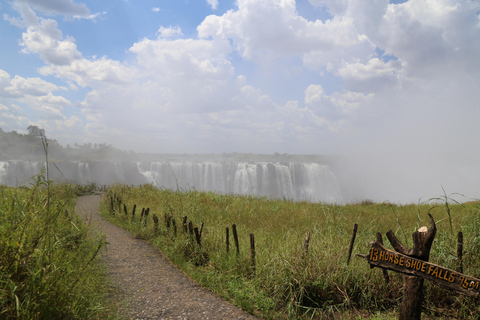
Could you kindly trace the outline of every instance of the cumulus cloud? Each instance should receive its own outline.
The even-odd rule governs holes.
[[[19,44],[23,47],[22,52],[38,54],[42,60],[48,64],[59,65],[66,65],[76,59],[80,59],[82,55],[77,49],[74,38],[69,36],[63,37],[62,33],[58,28],[58,22],[52,19],[48,19],[38,18],[34,11],[26,4],[22,3],[14,3],[14,7],[21,15],[21,19],[8,17],[7,20],[14,24],[24,26],[27,30],[22,35],[22,40]]]
[[[39,78],[24,78],[17,75],[12,79],[9,74],[5,71],[0,69],[0,97],[13,98],[20,98],[28,95],[38,97],[49,96],[54,97],[50,92],[59,90],[59,87],[52,83],[46,81]]]
[[[26,95],[43,96],[59,89],[56,85],[43,80],[39,78],[28,78],[26,79],[17,75],[12,80],[10,86],[4,88],[5,92],[12,96],[19,97]]]
[[[349,29],[351,24],[347,21],[335,20],[324,23],[319,20],[312,22],[298,15],[294,0],[284,0],[276,2],[270,1],[254,1],[242,0],[237,2],[238,10],[230,10],[222,16],[209,15],[197,28],[200,38],[228,38],[233,39],[236,48],[244,58],[255,60],[285,55],[302,54],[315,50],[328,51],[336,47],[342,47],[358,40]]]

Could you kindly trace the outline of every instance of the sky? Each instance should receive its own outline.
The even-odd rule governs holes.
[[[28,125],[36,125],[63,145],[78,143],[107,143],[124,150],[159,153],[214,153],[231,152],[313,154],[357,154],[356,164],[374,166],[382,174],[399,170],[401,179],[415,179],[417,171],[406,172],[421,165],[437,175],[441,163],[454,164],[456,169],[445,173],[452,175],[465,171],[469,176],[479,160],[480,114],[480,0],[297,0],[106,0],[102,1],[46,0],[0,1],[0,129],[25,133]]]

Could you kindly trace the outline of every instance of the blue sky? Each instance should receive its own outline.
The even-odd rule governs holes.
[[[399,1],[377,0],[155,0],[142,1],[12,0],[0,2],[0,129],[24,133],[29,125],[36,125],[64,145],[78,143],[108,143],[125,150],[159,153],[216,153],[229,152],[321,154],[356,154],[355,162],[366,172],[368,166],[387,182],[399,179],[404,181],[432,180],[438,190],[445,176],[453,177],[457,184],[480,188],[472,179],[480,181],[478,138],[480,134],[480,2],[475,0],[417,0]]]
[[[29,125],[38,125],[61,143],[105,142],[127,150],[162,152],[240,152],[341,153],[354,148],[374,148],[388,142],[404,150],[423,139],[427,145],[447,138],[446,144],[468,139],[477,132],[445,133],[440,124],[453,119],[449,115],[464,107],[469,118],[478,114],[479,58],[479,3],[475,1],[421,0],[399,1],[373,0],[365,2],[354,0],[200,1],[167,0],[133,1],[15,0],[1,3],[0,40],[0,69],[3,73],[0,89],[0,128],[24,132]],[[420,138],[409,141],[402,133],[406,128]],[[42,86],[40,91],[30,92],[33,86]],[[458,117],[457,122],[469,121]]]

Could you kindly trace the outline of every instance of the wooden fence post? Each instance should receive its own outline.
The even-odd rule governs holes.
[[[174,231],[174,236],[177,237],[177,228],[176,221],[173,217],[172,219],[172,223]]]
[[[252,271],[254,275],[256,272],[256,256],[255,245],[254,234],[252,233],[250,233],[250,243],[251,259]]]
[[[457,256],[457,258],[459,262],[459,272],[462,273],[463,273],[463,234],[460,230],[458,233]]]
[[[150,209],[151,208],[147,208],[145,211],[144,216],[144,225],[147,226],[148,217]]]
[[[132,212],[132,221],[135,217],[136,209],[136,204],[134,204]]]
[[[198,227],[195,227],[194,230],[194,232],[197,244],[200,246],[201,246],[201,238]]]
[[[154,232],[157,233],[158,231],[158,226],[159,222],[158,218],[156,214],[153,214],[152,217],[154,224]]]
[[[412,234],[414,246],[410,250],[400,242],[391,230],[387,232],[387,236],[394,249],[398,252],[418,259],[424,261],[428,262],[430,252],[436,232],[436,226],[433,217],[429,214],[431,226],[429,230],[427,227],[422,227],[417,231]],[[399,320],[421,320],[421,308],[424,298],[424,294],[423,289],[424,279],[418,277],[405,274],[403,277],[404,281],[403,291],[404,295],[399,312]]]
[[[358,224],[354,224],[354,226],[351,241],[349,247],[348,257],[347,261],[347,265],[349,264],[354,243],[355,240],[358,227]]]
[[[236,248],[237,254],[239,254],[239,244],[237,231],[236,226],[236,224],[233,224],[232,226],[232,230],[235,244]]]
[[[189,221],[188,226],[189,234],[192,236],[194,232],[193,223],[192,221]]]
[[[165,215],[165,220],[167,229],[168,228],[170,228],[170,222],[172,217],[170,216]]]

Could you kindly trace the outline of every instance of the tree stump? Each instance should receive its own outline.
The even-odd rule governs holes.
[[[427,227],[422,227],[417,231],[412,234],[414,246],[410,250],[400,242],[391,230],[387,232],[387,236],[394,249],[398,252],[424,261],[428,261],[430,252],[436,232],[436,226],[433,217],[429,214],[431,226],[429,230]],[[421,308],[424,298],[423,287],[424,279],[415,276],[405,275],[403,276],[404,284],[404,294],[402,302],[400,306],[399,315],[399,320],[421,320]]]

